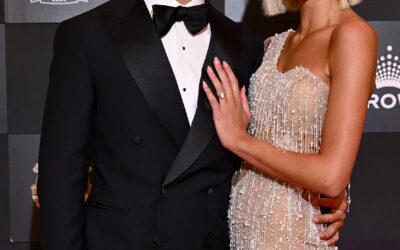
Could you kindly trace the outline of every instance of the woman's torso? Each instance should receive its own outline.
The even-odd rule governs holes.
[[[291,69],[283,73],[278,70],[277,64],[286,40],[292,29],[270,39],[262,64],[255,74],[251,78],[249,93],[249,100],[252,116],[248,131],[252,136],[266,141],[283,151],[290,151],[309,154],[316,154],[320,151],[322,129],[329,96],[329,86],[307,69],[300,66]],[[264,175],[245,163],[237,173],[234,178],[229,215],[231,231],[231,249],[329,249],[324,241],[319,239],[318,232],[323,230],[323,226],[312,223],[312,219],[315,215],[320,213],[319,209],[312,206],[309,202],[318,195],[309,190],[274,179]]]

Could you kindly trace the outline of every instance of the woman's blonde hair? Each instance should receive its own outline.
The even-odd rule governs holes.
[[[284,13],[288,10],[295,10],[299,8],[298,4],[298,0],[262,0],[262,4],[266,15],[271,16],[272,16]],[[340,8],[343,9],[349,8],[349,7],[360,3],[363,0],[338,0]]]

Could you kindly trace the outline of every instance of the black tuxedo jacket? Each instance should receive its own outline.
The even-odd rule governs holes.
[[[190,128],[172,69],[143,0],[113,0],[97,8],[60,24],[55,37],[54,50],[40,146],[38,192],[41,206],[40,210],[41,238],[44,250],[136,250],[155,249],[168,250],[229,249],[227,214],[232,175],[238,166],[238,159],[222,147],[215,131],[211,108],[201,86],[199,93],[198,106],[193,123]],[[259,65],[263,55],[263,44],[261,39],[247,31],[211,7],[210,20],[212,35],[201,78],[210,83],[205,70],[215,56],[230,63],[241,84],[247,84],[251,75]],[[95,164],[92,178],[93,188],[86,204],[84,198],[89,164]]]

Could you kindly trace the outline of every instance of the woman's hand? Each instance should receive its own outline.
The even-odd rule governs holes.
[[[251,116],[244,86],[240,91],[238,82],[230,66],[225,62],[221,63],[216,56],[214,59],[214,66],[218,75],[216,75],[209,65],[207,71],[208,75],[212,82],[216,90],[218,97],[218,101],[205,81],[203,81],[203,88],[211,105],[213,112],[213,117],[217,133],[222,144],[225,148],[230,149],[234,146],[237,141],[244,137],[248,136],[246,130],[250,120]]]

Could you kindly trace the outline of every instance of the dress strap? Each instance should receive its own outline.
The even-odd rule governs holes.
[[[282,33],[278,34],[273,38],[273,42],[275,43],[274,48],[275,46],[274,57],[274,64],[277,65],[282,51],[283,50],[286,43],[287,38],[290,33],[295,31],[292,29],[290,29]]]

